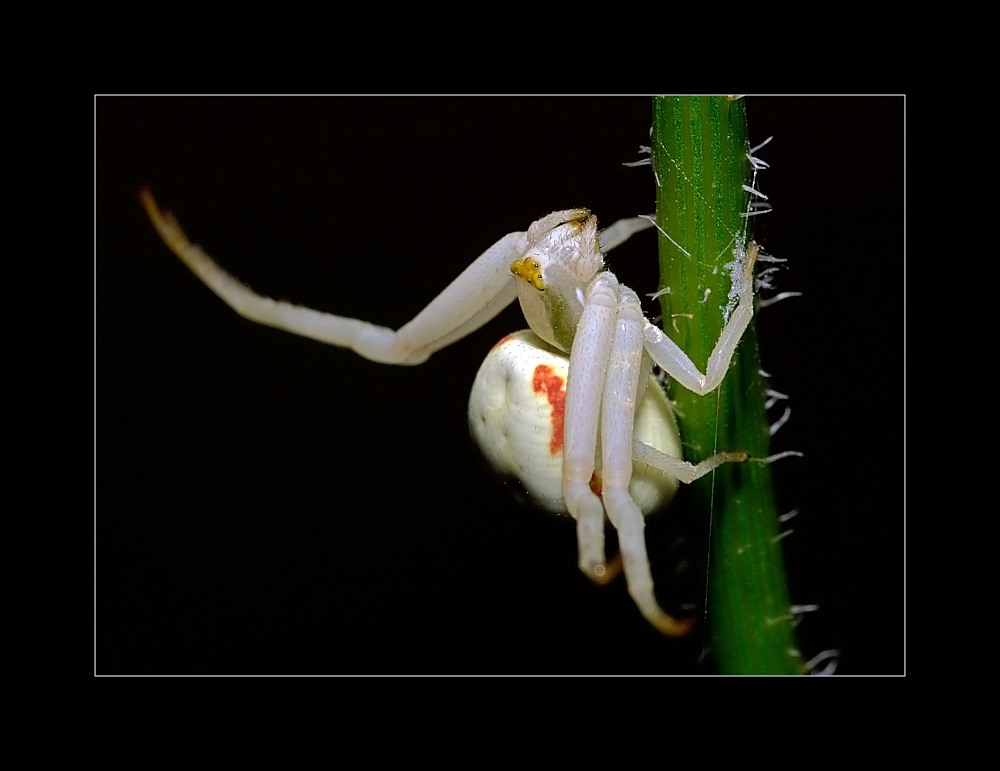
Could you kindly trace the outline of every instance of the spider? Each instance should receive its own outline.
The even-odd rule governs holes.
[[[247,319],[353,350],[370,361],[413,366],[484,325],[517,298],[530,329],[506,337],[492,349],[476,377],[469,403],[470,428],[487,458],[499,472],[514,474],[542,507],[576,519],[580,570],[599,584],[609,578],[604,543],[605,514],[617,532],[622,565],[629,593],[641,613],[657,629],[670,636],[686,635],[693,623],[672,617],[656,603],[644,535],[644,515],[664,505],[673,496],[677,480],[688,484],[723,463],[747,461],[746,452],[722,452],[694,466],[680,459],[680,443],[668,400],[652,373],[653,362],[683,386],[703,396],[721,383],[753,312],[753,267],[757,249],[740,250],[733,278],[740,300],[727,322],[702,374],[687,355],[643,315],[638,296],[604,268],[603,254],[652,224],[645,218],[625,219],[598,233],[596,217],[584,208],[558,211],[538,219],[524,232],[508,233],[484,252],[411,321],[395,330],[259,296],[220,267],[200,247],[190,242],[172,213],[161,211],[148,189],[140,191],[141,202],[164,243],[217,295]]]

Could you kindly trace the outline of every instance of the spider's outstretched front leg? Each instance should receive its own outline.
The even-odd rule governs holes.
[[[499,240],[478,258],[413,319],[397,331],[352,318],[337,316],[258,295],[221,268],[198,246],[191,243],[172,214],[160,210],[149,190],[144,188],[140,193],[140,198],[152,222],[166,244],[214,292],[241,315],[251,320],[335,345],[350,348],[364,357],[377,362],[408,365],[422,363],[433,353],[477,329],[495,316],[516,298],[516,288],[508,266],[528,248],[527,235],[521,232],[510,233]]]

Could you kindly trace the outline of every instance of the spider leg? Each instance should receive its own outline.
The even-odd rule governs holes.
[[[646,619],[664,634],[683,637],[693,626],[693,620],[679,621],[663,611],[655,599],[644,534],[645,521],[642,513],[629,492],[633,468],[633,430],[640,380],[644,373],[642,365],[644,350],[643,334],[644,318],[639,300],[633,291],[623,286],[620,293],[601,407],[602,495],[609,519],[617,531],[623,566],[629,593]]]
[[[601,251],[605,253],[625,242],[632,235],[643,230],[653,227],[653,222],[648,219],[637,217],[618,220],[598,234],[598,239]]]
[[[604,506],[590,486],[594,476],[598,426],[605,373],[611,348],[617,303],[618,283],[613,274],[606,272],[597,277],[587,288],[584,307],[571,348],[567,380],[564,419],[563,495],[569,513],[577,520],[579,567],[589,577],[600,581],[605,573],[604,526]]]
[[[737,347],[753,315],[753,268],[757,253],[757,244],[751,244],[742,262],[738,275],[734,272],[733,280],[739,291],[740,301],[724,328],[708,360],[706,374],[702,374],[683,350],[659,328],[649,322],[645,322],[643,334],[647,352],[656,363],[683,386],[700,395],[704,395],[713,391],[721,384]]]
[[[731,462],[745,462],[749,457],[745,451],[727,452],[718,453],[697,464],[692,464],[679,458],[668,455],[636,439],[632,444],[633,457],[636,462],[643,463],[658,469],[674,477],[683,483],[688,484],[703,476],[724,463]]]
[[[160,210],[149,190],[144,188],[140,193],[140,198],[154,226],[168,247],[215,293],[241,315],[248,319],[334,345],[351,348],[365,358],[379,362],[410,365],[422,363],[434,352],[465,336],[489,321],[516,298],[516,287],[509,268],[511,262],[521,256],[527,247],[526,234],[515,232],[504,236],[478,258],[413,319],[397,331],[356,319],[338,316],[258,295],[224,270],[198,246],[191,243],[173,214]]]

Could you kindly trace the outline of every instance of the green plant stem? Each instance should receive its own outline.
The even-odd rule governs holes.
[[[657,179],[657,215],[662,286],[671,290],[661,297],[665,330],[703,371],[724,324],[723,311],[730,288],[729,271],[723,267],[733,260],[733,249],[750,247],[749,218],[741,216],[747,209],[750,172],[744,101],[720,97],[657,97],[654,101],[653,163]],[[708,565],[707,617],[711,651],[720,672],[740,674],[790,674],[804,671],[792,627],[793,620],[779,542],[779,527],[769,466],[753,462],[726,465],[691,486],[691,500],[706,515],[705,530],[711,532]],[[722,386],[703,398],[675,384],[671,387],[687,461],[698,462],[720,451],[745,450],[755,459],[769,455],[769,425],[764,406],[764,384],[761,378],[755,324],[750,323]]]

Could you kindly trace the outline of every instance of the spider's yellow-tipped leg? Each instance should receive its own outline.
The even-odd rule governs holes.
[[[147,187],[142,187],[139,194],[140,200],[156,230],[163,240],[181,259],[185,259],[184,253],[191,246],[178,221],[170,212],[164,212],[160,210],[151,192]]]
[[[655,599],[652,579],[645,542],[643,515],[628,493],[627,489],[614,488],[604,490],[604,500],[610,514],[614,510],[623,567],[629,593],[641,613],[653,626],[666,635],[679,637],[688,634],[694,626],[694,619],[676,619],[661,608]]]
[[[420,364],[435,352],[477,329],[495,316],[516,298],[516,289],[508,266],[528,248],[525,234],[517,232],[506,235],[481,255],[412,320],[397,331],[356,319],[337,316],[258,295],[225,271],[197,245],[191,243],[172,214],[160,210],[149,190],[142,188],[140,199],[157,231],[170,249],[216,294],[245,318],[334,345],[350,348],[369,360],[394,364]]]

